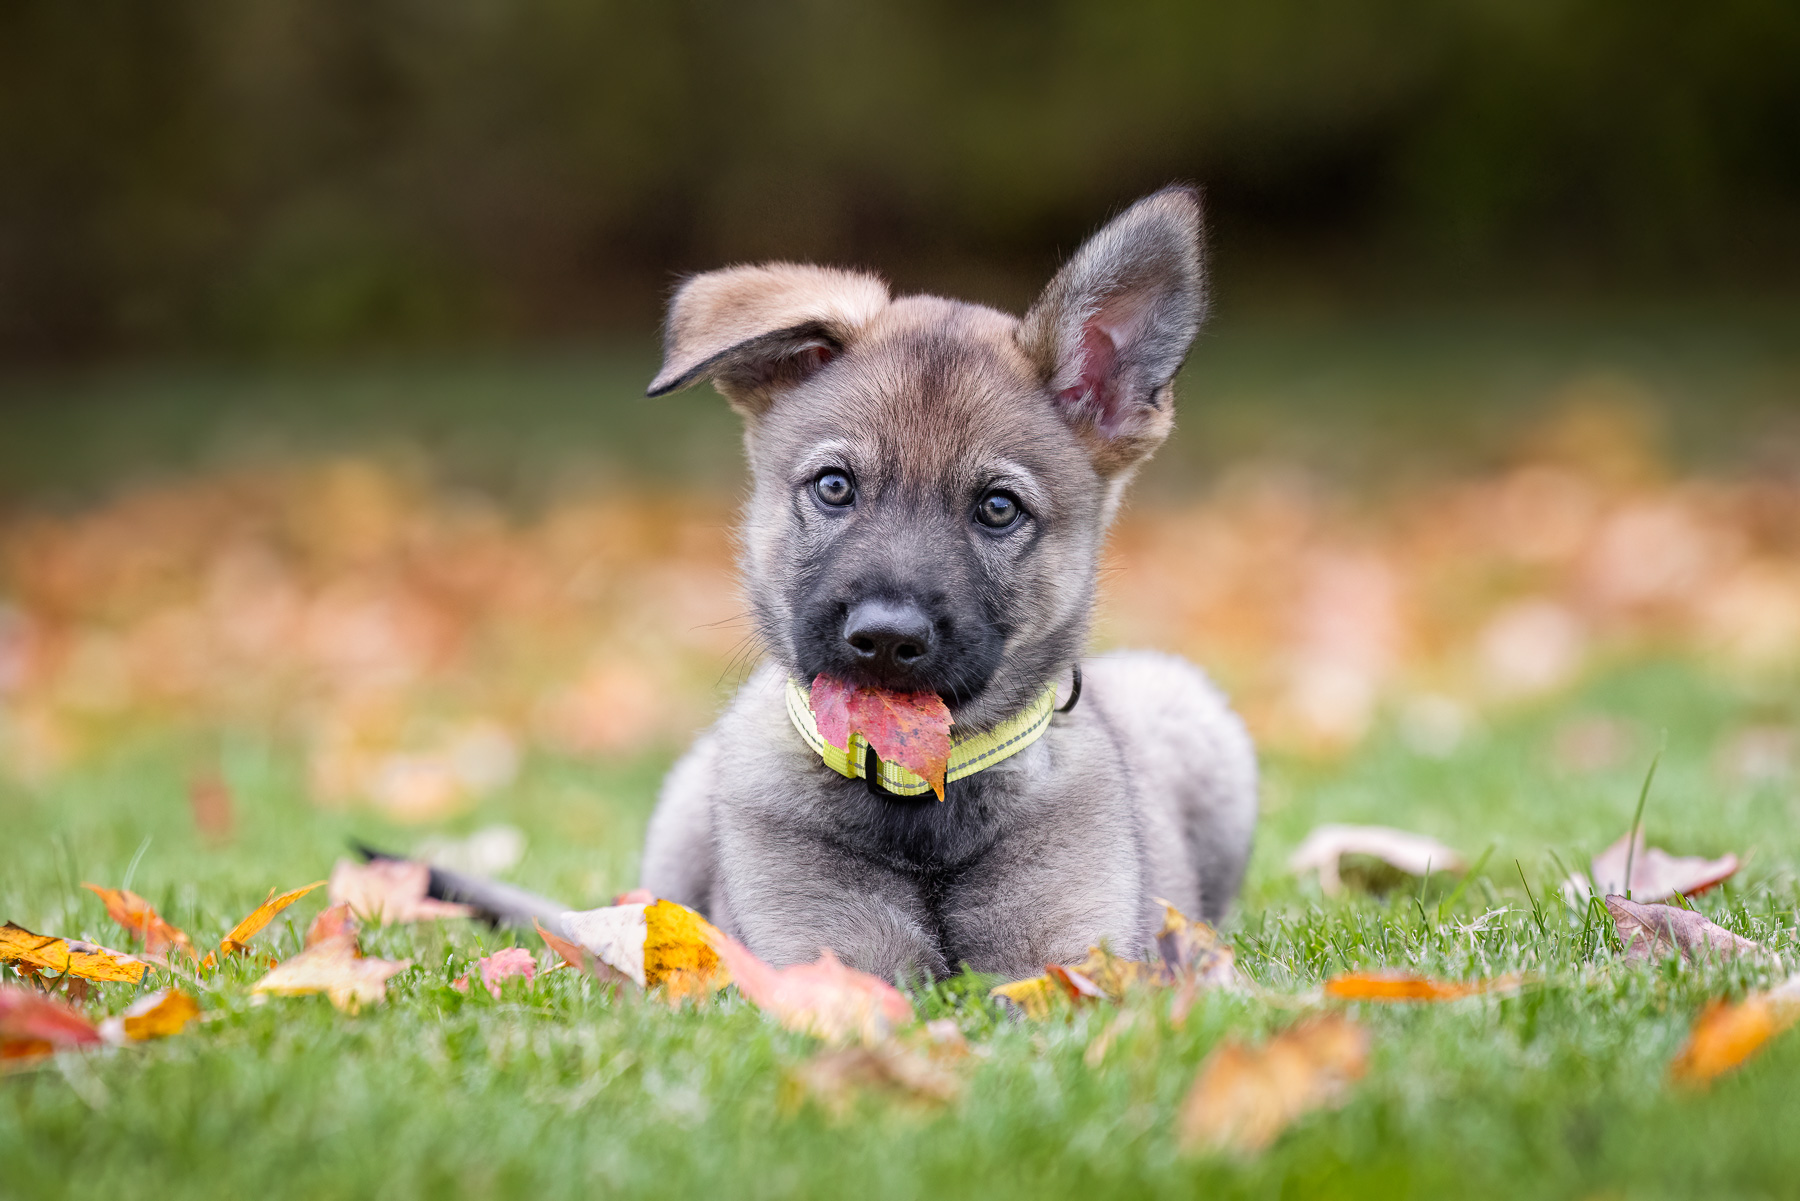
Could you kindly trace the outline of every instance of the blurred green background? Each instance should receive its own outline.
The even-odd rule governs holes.
[[[579,0],[19,1],[0,8],[0,360],[18,366],[174,355],[185,358],[646,339],[676,273],[765,256],[857,262],[898,282],[1016,307],[1108,211],[1175,178],[1207,188],[1220,311],[1361,311],[1467,301],[1674,299],[1791,295],[1800,250],[1800,8],[1787,0],[1331,0],[912,3],[652,3]]]

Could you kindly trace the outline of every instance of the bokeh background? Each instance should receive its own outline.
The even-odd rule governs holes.
[[[156,828],[226,846],[277,808],[405,839],[502,819],[604,855],[563,883],[590,903],[625,885],[657,773],[716,708],[757,653],[731,583],[730,518],[741,488],[734,421],[710,392],[645,402],[661,303],[681,272],[772,256],[870,266],[896,283],[1020,309],[1082,236],[1138,194],[1179,178],[1206,190],[1216,315],[1181,382],[1181,430],[1145,476],[1117,531],[1097,640],[1181,650],[1214,670],[1246,711],[1274,767],[1270,805],[1368,750],[1443,763],[1517,727],[1549,773],[1640,775],[1672,714],[1603,698],[1710,696],[1684,747],[1694,788],[1793,802],[1800,592],[1800,7],[1774,0],[1681,5],[1652,0],[759,4],[347,0],[56,4],[25,1],[0,10],[0,797],[48,830],[130,806],[128,780],[162,798]]]

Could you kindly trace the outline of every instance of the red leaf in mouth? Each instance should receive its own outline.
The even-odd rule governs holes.
[[[905,693],[883,688],[856,688],[821,673],[813,682],[810,703],[820,735],[836,747],[848,748],[853,733],[861,733],[882,759],[903,766],[925,779],[941,802],[944,798],[945,779],[951,747],[950,731],[952,720],[947,705],[934,691]]]

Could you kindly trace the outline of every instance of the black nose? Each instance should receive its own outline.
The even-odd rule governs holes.
[[[843,638],[857,659],[876,669],[910,669],[920,667],[932,652],[935,632],[930,619],[917,605],[910,602],[872,598],[855,604],[848,613],[843,628]]]

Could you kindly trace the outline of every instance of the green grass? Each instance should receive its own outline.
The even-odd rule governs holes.
[[[1582,860],[1628,826],[1649,751],[1666,730],[1666,752],[1644,819],[1651,842],[1686,852],[1748,852],[1749,867],[1700,906],[1730,928],[1795,954],[1800,812],[1792,781],[1745,785],[1716,774],[1714,746],[1742,721],[1794,720],[1792,692],[1749,692],[1668,663],[1624,668],[1557,702],[1499,717],[1446,760],[1419,758],[1384,731],[1342,763],[1269,763],[1266,811],[1249,886],[1228,927],[1245,969],[1268,989],[1301,993],[1345,967],[1401,964],[1457,976],[1527,969],[1543,979],[1517,996],[1430,1007],[1355,1007],[1374,1032],[1373,1067],[1342,1109],[1305,1118],[1261,1158],[1241,1162],[1181,1157],[1172,1140],[1172,1117],[1204,1054],[1224,1035],[1266,1032],[1292,1020],[1291,1011],[1240,995],[1206,996],[1180,1030],[1168,1024],[1165,997],[1132,1002],[1150,1011],[1095,1070],[1082,1055],[1114,1013],[1107,1007],[1032,1025],[1007,1019],[982,998],[984,981],[955,980],[917,996],[922,1013],[955,1016],[979,1046],[962,1100],[925,1113],[875,1098],[841,1121],[794,1099],[786,1074],[816,1049],[736,998],[679,1014],[561,973],[495,1000],[448,987],[476,956],[512,940],[464,922],[373,932],[370,952],[417,959],[383,1006],[349,1017],[315,997],[248,1003],[256,967],[234,963],[200,997],[217,1019],[161,1043],[80,1056],[0,1080],[0,1162],[7,1196],[359,1196],[1102,1197],[1791,1196],[1800,1173],[1800,1036],[1788,1036],[1704,1094],[1671,1089],[1665,1067],[1703,1001],[1768,983],[1767,964],[1633,965],[1616,958],[1602,925],[1556,900],[1557,863]],[[186,772],[205,747],[172,737],[117,752],[55,783],[0,792],[7,838],[0,915],[35,929],[121,942],[82,880],[119,884],[142,847],[132,886],[195,935],[214,938],[274,886],[322,877],[351,834],[403,846],[411,836],[362,814],[320,811],[304,800],[297,762],[283,749],[242,734],[223,742],[223,768],[239,799],[238,839],[211,847],[190,828]],[[462,825],[503,818],[526,829],[532,850],[511,877],[588,906],[627,884],[662,759],[606,768],[542,760]],[[1493,844],[1486,867],[1450,908],[1447,882],[1330,902],[1283,872],[1284,855],[1319,820],[1379,821],[1433,833],[1475,854]],[[1593,775],[1557,768],[1548,750],[1563,719],[1602,712],[1646,730],[1644,755]],[[309,897],[261,940],[286,955],[318,904]],[[121,1009],[135,989],[110,986],[104,1005]],[[1465,925],[1500,906],[1509,910],[1473,933]]]

